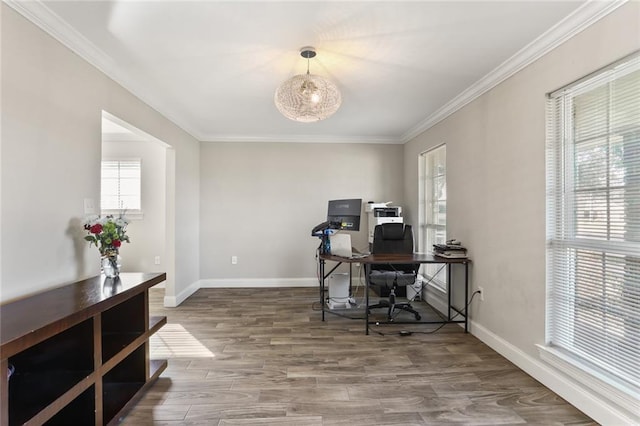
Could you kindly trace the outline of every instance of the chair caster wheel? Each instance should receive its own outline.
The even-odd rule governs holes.
[[[417,322],[418,321],[421,320],[421,316],[419,314],[415,314],[415,318]]]

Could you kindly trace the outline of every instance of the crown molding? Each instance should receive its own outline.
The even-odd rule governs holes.
[[[131,79],[122,74],[113,59],[102,51],[46,6],[45,2],[41,0],[24,1],[16,0],[1,0],[95,67],[199,141],[212,142],[280,142],[303,143],[358,143],[403,144],[414,138],[499,84],[556,47],[624,4],[628,0],[614,0],[610,1],[590,0],[542,35],[530,43],[477,82],[465,90],[435,112],[412,128],[408,130],[399,138],[384,138],[300,135],[296,136],[286,135],[249,136],[229,135],[203,135],[185,124],[189,121],[174,114],[159,100],[143,94],[143,90]]]
[[[200,141],[204,143],[233,142],[254,142],[277,143],[310,143],[335,144],[339,143],[358,144],[403,144],[404,142],[398,138],[365,137],[361,136],[352,137],[348,137],[336,135],[282,135],[254,136],[244,135],[246,136],[232,135],[210,135]]]
[[[617,0],[609,1],[589,0],[589,1],[534,40],[482,78],[417,125],[402,135],[401,139],[404,144],[411,140],[471,102],[560,45],[627,2],[627,0]]]
[[[99,68],[113,68],[115,65],[115,61],[99,49],[85,37],[48,8],[41,0],[26,1],[14,0],[1,0],[30,21],[55,38],[83,58]]]
[[[55,13],[41,0],[24,1],[16,0],[1,0],[85,60],[144,102],[149,105],[193,137],[199,141],[208,142],[277,142],[300,143],[363,143],[386,144],[400,144],[404,143],[398,138],[350,137],[331,135],[323,136],[311,135],[274,135],[260,136],[238,135],[206,135],[196,131],[186,124],[187,120],[177,117],[167,108],[163,108],[161,100],[151,98],[143,94],[143,90],[136,83],[121,72],[113,58],[107,55]],[[120,140],[116,135],[113,140]]]
[[[119,69],[115,60],[106,54],[48,7],[43,0],[32,0],[28,1],[14,0],[1,0],[6,4],[86,61],[145,103],[157,111],[172,122],[197,140],[201,140],[196,132],[192,131],[186,124],[186,120],[176,116],[166,108],[162,108],[162,102],[143,94],[138,84],[133,80],[124,75]]]

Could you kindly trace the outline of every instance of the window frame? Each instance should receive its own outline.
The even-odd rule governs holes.
[[[433,244],[439,243],[444,244],[447,238],[446,219],[446,144],[442,143],[419,154],[419,230],[418,247],[420,252],[433,254]],[[448,276],[445,268],[438,264],[427,265],[421,266],[421,272],[428,285],[442,293],[446,293]],[[436,174],[432,173],[436,159],[439,154],[443,157],[442,172]],[[438,223],[434,208],[436,204],[444,207],[444,213],[438,213],[444,216],[444,224]],[[436,179],[443,179],[444,199],[437,194]],[[432,233],[441,234],[441,238],[431,237]]]
[[[623,131],[611,123],[628,112],[615,103],[615,84],[633,73],[640,73],[640,51],[629,56],[548,95],[547,115],[547,237],[545,345],[538,345],[541,358],[549,364],[570,374],[573,378],[624,408],[632,407],[637,403],[640,387],[637,376],[627,374],[617,361],[607,360],[603,354],[612,343],[607,343],[603,351],[599,346],[588,344],[604,338],[615,342],[615,320],[624,322],[622,326],[626,331],[626,310],[618,313],[618,303],[633,310],[631,316],[640,314],[640,304],[634,304],[634,291],[630,296],[624,291],[640,277],[634,266],[640,258],[640,244],[619,230],[612,234],[612,227],[616,225],[624,230],[638,223],[639,218],[627,211],[627,194],[638,183],[615,183],[615,172],[628,177],[640,166],[640,157],[625,165],[625,150],[633,151],[640,137],[640,120],[632,121],[630,130]],[[604,116],[604,131],[587,136],[583,134],[598,128],[596,119],[577,109],[585,106]],[[606,172],[605,183],[596,186],[583,176],[585,163],[588,172]],[[604,159],[579,159],[579,154],[585,152],[585,146],[604,150]],[[585,295],[590,290],[601,288],[605,302],[587,304]],[[605,101],[582,102],[581,95],[590,94],[596,99],[598,89],[604,91]],[[623,153],[620,165],[616,166],[613,158],[617,144]],[[615,289],[622,293],[614,303],[605,301]],[[594,221],[593,215],[605,215],[604,221],[586,226],[583,222]],[[624,102],[623,106],[630,109],[632,117],[638,104]],[[604,194],[604,207],[593,201],[599,193]],[[633,349],[640,337],[633,343],[631,338],[621,350]],[[621,275],[622,282],[614,285],[615,274]],[[584,208],[587,199],[598,207]],[[620,190],[623,198],[617,199],[611,195]],[[602,277],[594,266],[599,263],[602,269]],[[587,220],[579,214],[587,210],[589,214]],[[632,324],[629,333],[636,334]],[[631,200],[638,201],[638,196],[632,196]]]

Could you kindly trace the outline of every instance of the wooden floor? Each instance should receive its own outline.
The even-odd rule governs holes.
[[[369,336],[364,335],[364,323],[331,315],[323,323],[318,310],[317,290],[309,288],[263,289],[201,289],[176,309],[162,308],[163,289],[151,289],[151,313],[168,315],[168,324],[152,339],[152,358],[169,358],[168,368],[122,422],[126,425],[379,425],[496,425],[500,424],[575,425],[596,424],[586,416],[457,325],[448,325],[431,334],[414,333],[409,336],[399,336],[398,330],[429,331],[435,329],[432,325],[382,325],[374,328]]]

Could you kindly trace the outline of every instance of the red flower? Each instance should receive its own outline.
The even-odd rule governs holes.
[[[112,244],[115,248],[119,248],[121,245],[121,241],[119,240],[113,240]]]
[[[89,228],[89,231],[94,234],[98,234],[102,232],[103,228],[104,227],[100,224],[95,224]]]

